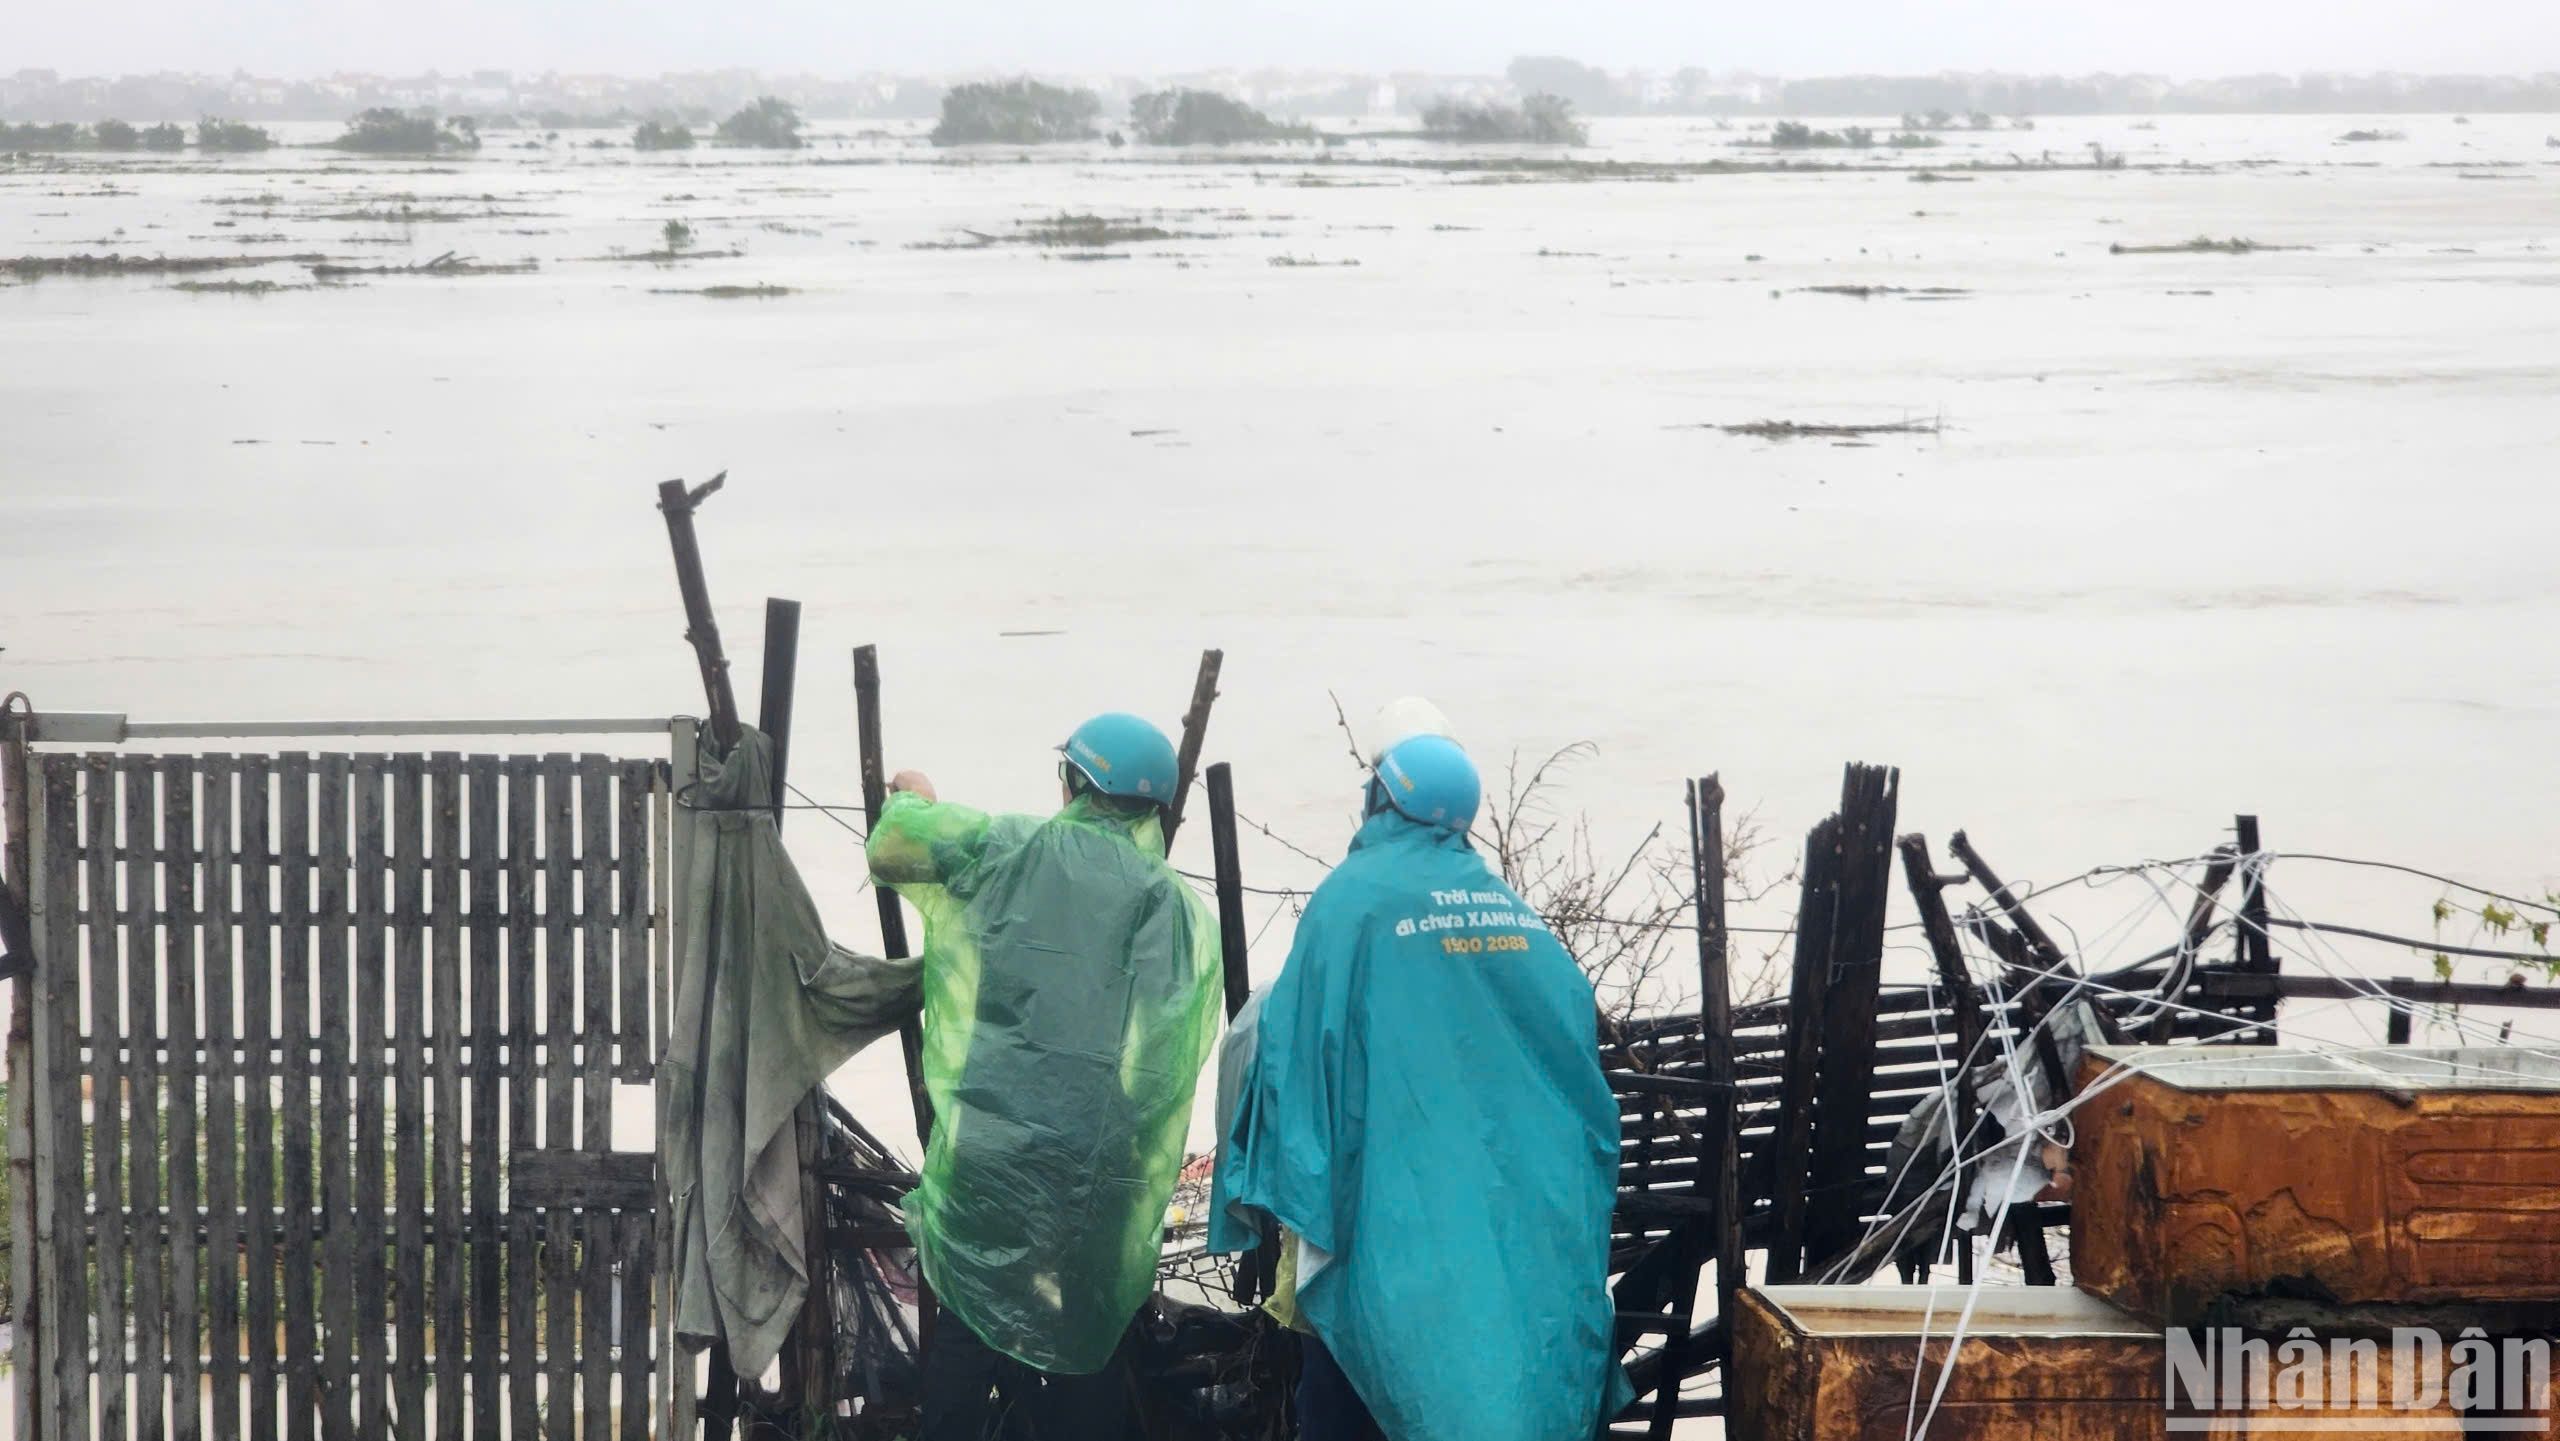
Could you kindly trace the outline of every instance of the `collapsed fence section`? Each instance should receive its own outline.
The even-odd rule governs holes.
[[[665,761],[588,755],[206,754],[40,753],[27,758],[32,921],[39,961],[32,1029],[39,1401],[29,1435],[146,1439],[500,1435],[593,1441],[649,1435],[657,1223],[649,1155],[614,1151],[615,1124],[649,1117],[668,938],[664,869],[672,791]]]

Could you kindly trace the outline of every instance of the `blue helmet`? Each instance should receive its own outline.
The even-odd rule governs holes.
[[[1179,782],[1175,747],[1161,730],[1141,717],[1125,713],[1106,713],[1084,722],[1059,749],[1094,789],[1106,795],[1169,805]]]
[[[1476,816],[1482,794],[1478,771],[1460,744],[1442,735],[1415,735],[1393,745],[1377,760],[1375,780],[1387,803],[1411,820],[1460,832],[1467,830]]]

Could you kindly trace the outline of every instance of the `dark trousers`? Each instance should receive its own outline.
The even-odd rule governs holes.
[[[1126,1441],[1130,1431],[1125,1344],[1101,1371],[1084,1376],[1043,1373],[987,1345],[947,1308],[939,1310],[933,1345],[924,1367],[919,1441]]]
[[[1321,1341],[1310,1333],[1300,1335],[1301,1370],[1297,1401],[1300,1441],[1386,1441],[1385,1435],[1341,1368]]]

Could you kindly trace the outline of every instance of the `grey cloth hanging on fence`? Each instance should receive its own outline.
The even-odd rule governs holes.
[[[755,1378],[776,1358],[808,1289],[801,1149],[793,1108],[826,1076],[919,1009],[918,962],[862,956],[827,942],[813,902],[782,845],[772,810],[771,741],[749,728],[720,769],[679,794],[698,822],[679,900],[687,929],[677,968],[659,1131],[660,1169],[674,1221],[678,1335],[696,1349],[725,1338],[737,1373]]]

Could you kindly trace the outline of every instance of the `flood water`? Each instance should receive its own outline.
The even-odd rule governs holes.
[[[809,151],[634,156],[623,134],[494,132],[478,155],[421,163],[294,149],[236,158],[65,157],[0,163],[0,253],[278,256],[191,280],[310,282],[301,252],[349,265],[535,262],[521,274],[371,276],[262,294],[179,290],[165,276],[38,279],[0,289],[0,679],[47,709],[119,709],[142,719],[653,714],[700,708],[652,486],[729,472],[701,520],[712,583],[751,713],[762,596],[806,604],[793,776],[822,801],[857,798],[848,648],[880,645],[892,764],[930,770],[946,797],[1022,809],[1054,798],[1051,746],[1086,712],[1128,706],[1175,724],[1201,647],[1227,651],[1209,757],[1233,761],[1243,811],[1320,856],[1339,851],[1357,790],[1329,691],[1358,715],[1406,691],[1437,697],[1482,756],[1593,743],[1557,800],[1610,849],[1679,819],[1681,778],[1713,770],[1772,834],[1771,869],[1833,802],[1846,759],[1903,766],[1902,828],[1970,834],[2014,878],[2201,851],[2253,810],[2276,848],[2406,861],[2507,888],[2560,880],[2551,757],[2560,694],[2553,522],[2560,519],[2560,119],[2326,116],[2057,120],[1917,151],[1799,157],[1858,169],[1703,174],[1699,162],[1769,159],[1707,121],[1601,121],[1577,159],[1657,162],[1616,172],[1513,165],[1498,151],[1383,141],[1202,155],[1109,148],[936,153],[915,134],[826,125]],[[2305,913],[2423,934],[2432,884],[2284,862],[2273,881]],[[803,812],[789,835],[844,940],[876,937],[852,838]],[[1168,233],[1093,249],[1013,242],[1062,213]],[[1853,443],[1725,434],[1753,421],[1923,425]],[[1243,855],[1254,884],[1309,885],[1320,868],[1254,831]],[[2087,159],[2092,142],[2130,158],[2126,169],[1963,171],[1968,160]],[[1284,954],[1286,902],[1255,898],[1257,976]],[[2143,899],[2121,885],[2056,900],[2095,927]],[[901,1112],[887,1055],[855,1067],[887,1133]],[[2114,254],[2203,236],[2277,246],[2247,253]],[[646,262],[679,218],[699,258]],[[2386,946],[2358,953],[2379,974],[2417,963]],[[787,287],[763,299],[686,294],[709,286]]]

